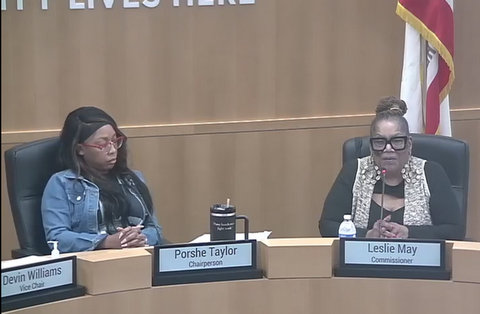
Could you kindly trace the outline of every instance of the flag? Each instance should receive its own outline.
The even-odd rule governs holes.
[[[407,102],[408,110],[405,116],[412,132],[417,133],[439,134],[451,136],[451,129],[449,99],[448,95],[454,80],[454,33],[453,0],[398,0],[396,12],[406,23],[405,34],[404,61],[403,65],[400,98]],[[422,53],[422,40],[426,40],[424,53]]]

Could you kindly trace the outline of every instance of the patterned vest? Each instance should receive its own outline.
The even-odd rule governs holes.
[[[412,156],[402,170],[404,181],[405,211],[404,212],[404,225],[418,226],[419,225],[432,225],[429,207],[430,194],[424,170],[425,160]],[[370,208],[374,187],[379,177],[375,168],[372,156],[361,158],[358,159],[358,166],[353,189],[352,208],[353,222],[357,228],[367,228],[369,217]]]

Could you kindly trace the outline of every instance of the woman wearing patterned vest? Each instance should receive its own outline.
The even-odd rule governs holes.
[[[439,164],[412,156],[412,144],[407,120],[403,117],[407,109],[404,101],[394,97],[388,97],[381,100],[376,110],[376,116],[372,122],[370,132],[370,145],[371,155],[345,164],[326,198],[319,225],[321,236],[338,237],[338,228],[346,213],[352,214],[358,237],[379,238],[417,238],[440,239],[461,239],[462,233],[460,218],[460,210],[448,178],[444,170]],[[383,213],[381,213],[382,195],[384,185]]]

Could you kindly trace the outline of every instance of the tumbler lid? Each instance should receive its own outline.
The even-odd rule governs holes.
[[[221,213],[225,214],[229,213],[233,213],[236,211],[236,207],[234,205],[228,204],[215,204],[211,206],[211,212],[216,213]]]

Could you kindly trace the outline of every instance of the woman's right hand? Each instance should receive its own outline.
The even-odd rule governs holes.
[[[99,246],[100,249],[120,249],[121,247],[121,241],[119,235],[119,233],[115,233],[117,234],[109,235],[103,240]]]
[[[368,230],[366,234],[366,238],[382,238],[386,237],[385,234],[387,230],[384,225],[391,220],[391,215],[387,215],[389,216],[384,217],[384,219],[380,219],[375,222],[372,229]]]
[[[117,228],[117,233],[107,236],[102,242],[98,248],[105,249],[118,249],[132,247],[143,247],[147,245],[147,239],[145,235],[141,233],[142,225],[136,226],[131,226],[124,228]]]

